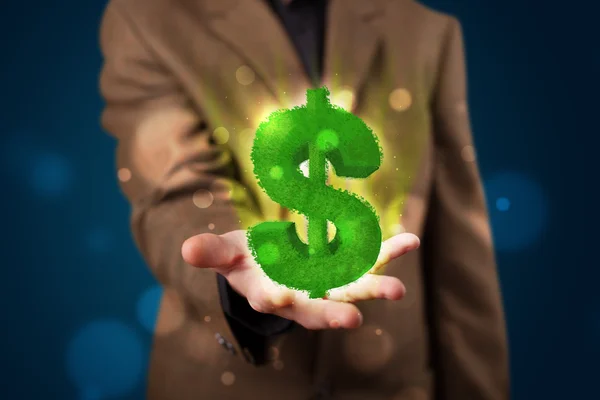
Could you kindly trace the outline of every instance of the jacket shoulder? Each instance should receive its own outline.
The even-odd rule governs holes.
[[[110,13],[118,14],[135,25],[151,31],[159,30],[170,23],[165,20],[165,15],[171,16],[171,19],[181,18],[191,14],[196,15],[201,15],[206,5],[208,0],[109,0],[104,12],[105,16]]]
[[[385,11],[387,23],[386,24],[386,30],[394,36],[401,34],[409,35],[413,41],[421,46],[430,47],[437,47],[444,39],[453,26],[460,25],[457,18],[451,14],[440,11],[423,4],[415,0],[388,0]]]
[[[417,18],[423,19],[431,22],[441,24],[448,23],[449,20],[456,19],[456,17],[451,14],[435,9],[433,7],[426,5],[419,1],[415,0],[388,0],[388,4],[400,8],[402,8],[411,15]]]
[[[448,27],[458,22],[458,20],[454,15],[437,10],[416,0],[387,0],[386,13],[393,19],[407,21],[411,21],[411,25],[419,31],[425,34],[432,34],[436,36],[442,32],[446,31]]]

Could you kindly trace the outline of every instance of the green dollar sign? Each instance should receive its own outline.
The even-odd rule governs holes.
[[[351,113],[330,104],[328,88],[307,89],[307,103],[303,106],[275,111],[258,127],[251,154],[255,174],[260,185],[272,200],[291,210],[298,212],[308,217],[308,245],[298,238],[294,222],[274,221],[259,223],[248,230],[248,243],[255,260],[270,279],[289,288],[307,291],[311,299],[324,297],[328,290],[353,282],[370,270],[377,260],[381,245],[382,235],[377,215],[371,205],[354,194],[326,185],[327,169],[326,159],[330,162],[338,176],[354,178],[367,178],[381,166],[382,153],[376,137],[362,120]],[[332,242],[328,241],[327,220],[336,226],[336,234]],[[299,167],[307,159],[309,166],[309,176],[305,178]]]

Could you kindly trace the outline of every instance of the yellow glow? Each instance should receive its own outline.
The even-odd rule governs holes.
[[[345,86],[340,90],[330,94],[330,99],[331,103],[344,109],[348,111],[352,111],[354,104],[354,94],[352,88]]]
[[[249,67],[245,65],[241,65],[236,71],[236,78],[239,83],[243,85],[248,85],[252,83],[255,79],[255,74],[253,70]]]
[[[255,113],[256,118],[253,122],[253,126],[258,127],[258,126],[261,122],[266,121],[270,114],[277,110],[281,108],[274,103],[269,103],[264,105],[262,105],[264,106],[257,110],[256,115]]]
[[[217,127],[213,132],[213,139],[214,137],[216,143],[219,144],[226,144],[229,138],[229,132],[226,128],[222,127]]]
[[[412,98],[411,94],[407,89],[403,88],[397,88],[390,93],[389,98],[389,104],[392,109],[399,112],[404,111],[408,109],[412,103]]]
[[[405,227],[401,224],[393,224],[391,228],[392,235],[395,235],[400,234],[406,232],[406,231]]]
[[[306,90],[302,91],[297,92],[294,96],[291,96],[285,92],[282,92],[285,94],[283,102],[285,108],[292,108],[297,106],[301,106],[305,104],[306,104]]]

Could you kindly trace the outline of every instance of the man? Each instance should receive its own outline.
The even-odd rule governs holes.
[[[428,9],[411,0],[278,1],[254,0],[111,0],[102,23],[101,43],[105,60],[100,86],[107,105],[102,118],[104,128],[118,139],[118,166],[122,190],[132,204],[132,228],[138,247],[165,290],[156,327],[148,385],[149,399],[398,399],[508,399],[507,357],[503,314],[484,199],[474,155],[466,107],[464,57],[460,27],[456,19]],[[265,220],[294,220],[301,238],[307,226],[303,216],[288,211],[272,200],[258,187],[249,155],[256,125],[273,110],[303,104],[307,87],[328,86],[333,101],[363,118],[378,136],[385,155],[380,169],[366,180],[343,180],[330,173],[329,184],[358,194],[376,207],[385,240],[377,268],[386,263],[385,274],[369,274],[356,285],[332,291],[328,299],[313,300],[276,286],[261,275],[248,253],[243,229]]]

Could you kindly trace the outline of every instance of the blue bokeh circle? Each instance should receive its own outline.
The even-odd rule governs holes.
[[[488,205],[496,249],[500,251],[519,251],[535,243],[542,235],[547,222],[548,206],[547,201],[542,189],[538,183],[525,175],[517,172],[503,172],[486,181],[485,186]]]
[[[135,331],[123,323],[113,320],[96,320],[82,327],[75,335],[67,347],[67,373],[72,382],[79,388],[81,400],[94,400],[110,398],[126,395],[134,390],[141,380],[144,364],[144,355],[142,341]]]
[[[48,197],[55,197],[63,195],[70,187],[73,179],[74,172],[72,167],[65,157],[59,154],[49,153],[45,153],[34,158],[31,167],[30,178],[30,182],[37,195]]]

